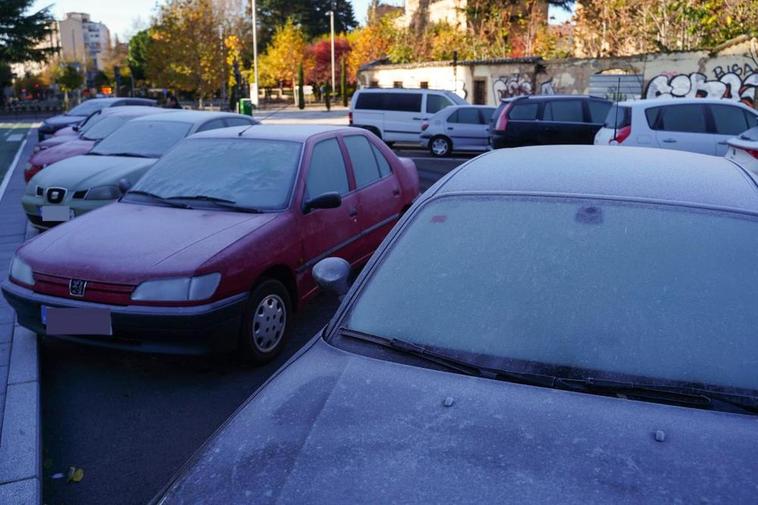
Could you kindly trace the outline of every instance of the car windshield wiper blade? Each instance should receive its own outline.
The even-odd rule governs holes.
[[[540,374],[528,372],[523,372],[487,367],[439,352],[418,344],[395,338],[382,337],[347,328],[340,328],[339,334],[346,337],[383,346],[405,354],[411,355],[445,367],[463,374],[538,386],[553,387],[555,380],[554,376]]]
[[[169,200],[189,200],[209,202],[220,207],[243,212],[256,213],[261,213],[262,211],[255,208],[242,206],[238,205],[235,201],[218,197],[203,195],[192,195],[190,196],[173,196],[166,198]]]
[[[125,195],[132,195],[145,196],[165,204],[172,207],[189,209],[193,208],[190,206],[179,202],[175,202],[156,194],[147,191],[139,190],[129,190]]]
[[[600,379],[588,377],[579,379],[563,378],[556,378],[556,387],[574,390],[589,391],[660,402],[680,404],[686,406],[704,408],[713,408],[713,402],[722,402],[752,413],[758,413],[758,397],[754,397],[694,387],[663,384],[646,384]]]
[[[109,156],[125,157],[142,158],[153,158],[154,156],[147,155],[143,154],[127,152],[116,152],[114,153],[97,153],[99,154]]]

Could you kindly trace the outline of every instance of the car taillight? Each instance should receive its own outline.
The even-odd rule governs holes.
[[[620,144],[630,136],[631,132],[631,126],[626,126],[617,130],[614,138],[612,138],[610,142],[616,142]]]
[[[40,171],[41,171],[43,167],[39,165],[29,165],[24,171],[24,180],[28,183],[30,179]]]
[[[513,104],[514,103],[509,103],[502,111],[497,121],[495,126],[495,130],[502,131],[506,130],[508,122],[507,116]]]
[[[745,151],[753,157],[757,159],[758,159],[758,149],[745,149]]]
[[[353,123],[353,115],[352,111],[348,113],[349,123],[349,125],[352,125]]]
[[[421,127],[421,131],[425,131],[429,127],[429,123],[427,122],[422,122]]]

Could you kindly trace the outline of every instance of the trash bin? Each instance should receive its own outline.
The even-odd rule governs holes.
[[[253,115],[253,105],[251,99],[247,98],[241,98],[238,103],[238,113],[251,116]]]

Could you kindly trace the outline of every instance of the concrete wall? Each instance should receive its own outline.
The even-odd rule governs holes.
[[[399,85],[406,88],[423,87],[452,90],[474,103],[496,104],[500,99],[512,96],[535,94],[591,94],[618,99],[669,97],[721,97],[756,104],[758,85],[758,39],[743,37],[712,51],[697,51],[653,54],[616,58],[588,59],[571,59],[544,61],[539,59],[495,60],[484,62],[461,62],[455,67],[449,62],[376,66],[363,70],[358,77],[362,86],[392,87]]]

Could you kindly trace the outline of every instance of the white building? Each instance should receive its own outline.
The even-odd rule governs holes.
[[[426,5],[426,22],[431,24],[444,22],[462,29],[466,29],[466,18],[465,9],[467,5],[467,0],[405,0],[404,15],[398,18],[398,24],[405,27],[409,26],[413,23],[415,14],[418,10]]]
[[[103,23],[93,22],[88,14],[84,13],[71,12],[66,14],[65,19],[59,22],[60,37],[62,54],[63,59],[67,61],[77,61],[82,63],[92,70],[104,70],[103,60],[111,48],[111,41],[109,29]]]

